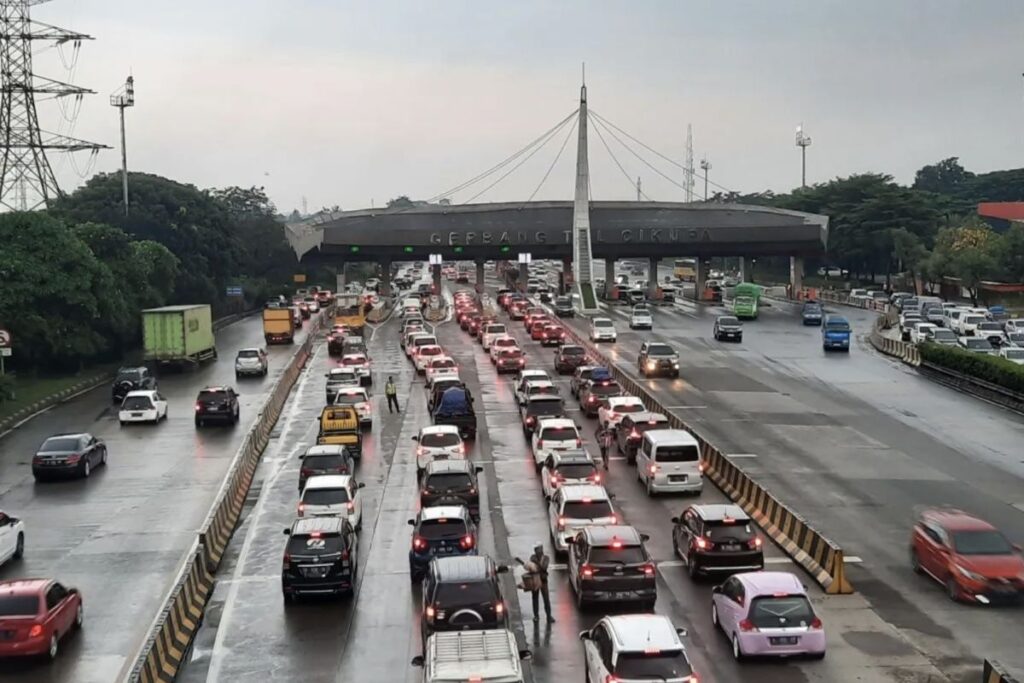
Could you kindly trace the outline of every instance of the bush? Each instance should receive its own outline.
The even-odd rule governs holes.
[[[944,346],[930,343],[920,345],[920,352],[922,360],[1002,387],[1015,392],[1024,393],[1024,367],[1000,357],[966,351],[957,347]]]

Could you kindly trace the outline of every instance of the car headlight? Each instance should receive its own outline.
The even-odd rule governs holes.
[[[647,365],[649,369],[653,369],[656,367],[656,363],[653,361],[648,361]]]
[[[959,573],[966,578],[976,582],[984,582],[986,581],[985,577],[958,565],[954,565],[955,570]]]
[[[674,369],[678,369],[679,367],[679,363],[677,362],[673,362],[673,367]]]

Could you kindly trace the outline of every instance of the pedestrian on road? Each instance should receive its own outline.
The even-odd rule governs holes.
[[[397,397],[397,389],[392,376],[389,376],[385,388],[385,393],[388,405],[389,413],[397,412],[401,413]]]
[[[533,612],[533,621],[537,622],[539,618],[539,603],[542,596],[548,625],[555,622],[551,612],[548,576],[550,564],[550,559],[544,552],[543,544],[538,543],[534,548],[534,552],[525,564],[519,557],[515,558],[517,562],[524,566],[528,574],[533,575],[533,579],[529,580],[524,576],[524,585],[531,593]]]
[[[599,429],[598,438],[599,446],[604,470],[609,470],[609,458],[613,440],[613,432],[610,427],[606,427],[600,430]]]

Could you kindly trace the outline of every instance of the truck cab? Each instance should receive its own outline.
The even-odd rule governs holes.
[[[827,351],[831,349],[837,349],[849,352],[850,347],[851,329],[849,322],[844,317],[837,315],[827,315],[822,324],[821,330],[823,349]]]
[[[317,444],[345,445],[355,458],[360,458],[362,449],[362,436],[360,420],[355,408],[351,406],[328,406],[322,410],[320,418],[320,426],[317,440]]]

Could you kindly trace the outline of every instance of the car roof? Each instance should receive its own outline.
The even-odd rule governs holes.
[[[457,426],[453,425],[431,425],[421,428],[420,435],[433,434],[446,434],[453,433],[458,434],[459,430]]]
[[[338,516],[316,516],[314,517],[308,517],[298,518],[294,520],[291,531],[292,535],[301,534],[309,534],[314,532],[331,533],[337,533],[342,530],[344,521],[342,517]]]
[[[667,616],[655,614],[630,614],[605,617],[604,621],[609,625],[611,633],[619,651],[644,651],[653,647],[668,650],[680,650],[684,649],[674,626]]]
[[[435,473],[462,472],[469,472],[473,471],[473,465],[469,460],[463,459],[445,459],[443,460],[433,460],[426,465],[425,476]]]
[[[609,404],[636,404],[638,403],[642,405],[642,401],[639,397],[633,396],[617,396],[608,398]]]
[[[569,449],[553,451],[550,455],[553,465],[566,464],[572,463],[579,464],[587,462],[592,463],[594,462],[593,458],[587,450],[583,448],[572,448]]]
[[[962,510],[951,508],[926,510],[922,515],[951,531],[984,530],[996,530],[993,525]]]
[[[543,378],[551,378],[546,370],[536,369],[523,369],[519,374],[520,380],[527,379],[532,377]]]
[[[578,485],[563,487],[558,489],[564,500],[571,501],[581,501],[585,499],[600,500],[610,500],[610,496],[604,486],[587,484],[589,485]]]
[[[539,419],[538,429],[542,425],[550,427],[575,427],[575,421],[570,418],[553,416],[551,417],[543,417]]]
[[[752,597],[770,595],[778,593],[806,595],[806,590],[799,578],[790,572],[776,571],[756,571],[734,575],[745,585],[748,598]]]
[[[628,414],[624,417],[635,423],[655,421],[658,422],[668,422],[668,418],[664,414],[648,411],[645,411]]]
[[[322,489],[347,487],[352,477],[351,475],[314,475],[306,480],[304,490],[315,489]]]
[[[0,595],[26,595],[37,594],[54,580],[50,579],[40,578],[19,578],[4,581],[0,581]]]
[[[698,504],[691,507],[702,519],[709,521],[721,521],[726,518],[730,518],[740,521],[749,521],[750,517],[742,508],[734,504]]]
[[[581,349],[585,351],[585,349],[582,345],[576,344],[564,344],[560,347],[559,351],[564,351],[567,349]]]
[[[69,432],[67,433],[59,433],[53,434],[44,439],[44,442],[50,439],[57,438],[78,438],[91,437],[91,434],[84,432]]]
[[[597,546],[607,546],[616,541],[629,546],[640,545],[642,541],[640,534],[633,526],[627,525],[603,525],[601,526],[589,526],[584,528],[589,544]]]
[[[223,386],[217,385],[219,386],[207,386],[201,389],[200,393],[206,392],[210,392],[227,391],[232,390],[232,388],[227,386]]]
[[[432,562],[432,570],[438,580],[446,582],[456,582],[473,580],[488,579],[493,573],[493,562],[487,555],[476,555],[474,556],[446,557],[435,558]]]
[[[690,445],[699,445],[696,439],[690,432],[679,429],[670,429],[666,430],[659,430],[646,432],[643,437],[650,440],[652,444],[656,446],[662,443],[676,442],[677,443],[681,442]]]
[[[151,397],[157,393],[156,390],[134,390],[129,392],[125,396],[125,398],[136,396]]]
[[[459,505],[446,505],[442,506],[434,506],[422,508],[420,512],[420,520],[434,520],[444,518],[452,518],[467,519],[469,515],[467,507]]]
[[[308,447],[305,452],[305,455],[340,455],[343,451],[347,451],[346,446],[334,444],[316,444]]]
[[[550,379],[538,377],[539,378],[530,378],[526,378],[528,386],[539,387],[553,387],[554,383]]]

